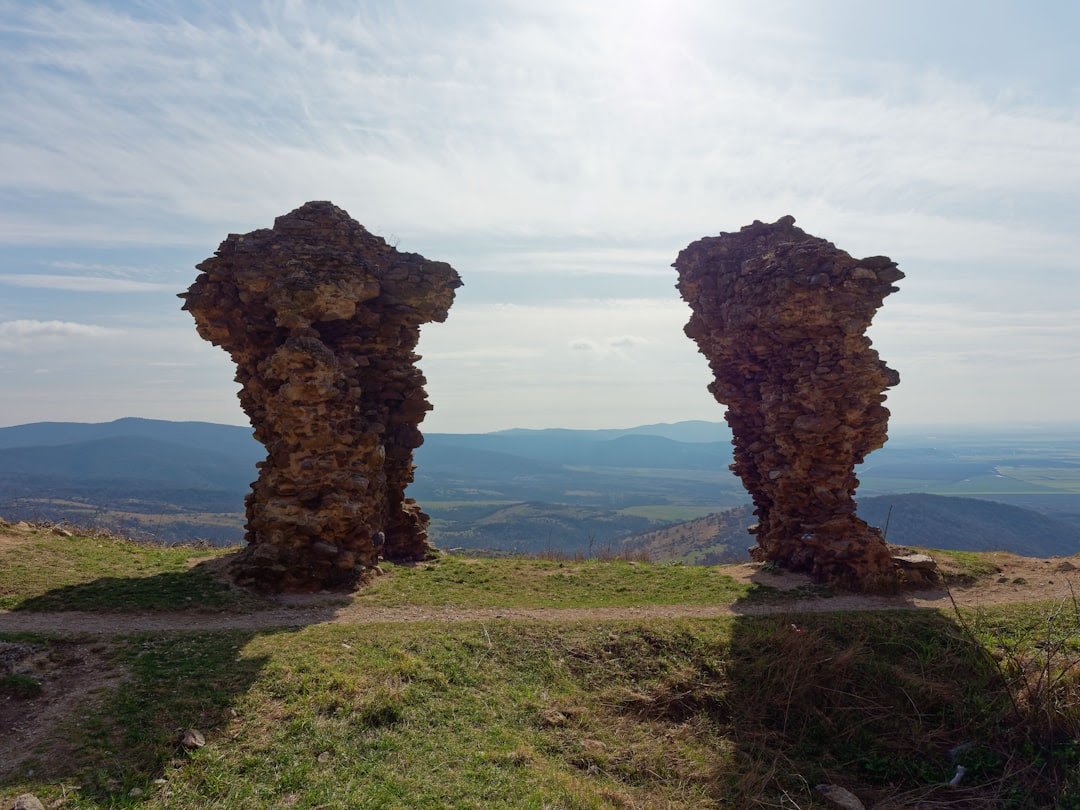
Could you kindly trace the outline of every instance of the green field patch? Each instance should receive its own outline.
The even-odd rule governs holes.
[[[946,495],[1041,494],[1052,494],[1062,491],[1034,481],[1026,481],[1018,478],[987,475],[947,483],[926,479],[909,479],[881,478],[868,474],[858,476],[860,482],[859,493],[864,496],[892,494],[897,493],[920,493]]]
[[[1052,490],[1080,494],[1080,467],[1055,467],[1019,466],[1015,467],[1005,466],[999,466],[999,471],[1008,477]]]
[[[513,557],[480,560],[443,554],[435,561],[414,566],[384,564],[387,575],[377,579],[356,596],[357,603],[384,606],[493,607],[611,607],[636,605],[689,604],[728,604],[752,589],[713,568],[616,560],[563,561]]]
[[[1026,481],[1000,475],[983,475],[945,485],[937,485],[924,491],[934,494],[949,495],[983,495],[1006,494],[1048,494],[1062,491],[1051,486],[1031,481]]]

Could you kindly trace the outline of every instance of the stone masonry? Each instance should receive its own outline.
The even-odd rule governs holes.
[[[237,367],[240,401],[268,455],[246,500],[246,546],[232,569],[239,582],[275,592],[351,588],[380,560],[422,559],[430,549],[427,537],[428,516],[403,493],[413,478],[412,452],[424,441],[417,426],[431,408],[424,390],[425,379],[415,364],[420,324],[445,320],[461,279],[450,265],[396,250],[330,202],[310,202],[276,220],[273,228],[225,238],[214,256],[196,266],[202,272],[183,297],[202,337],[228,351]]]
[[[813,575],[817,579],[863,589],[891,588],[899,571],[880,532],[856,517],[853,496],[858,483],[853,467],[888,439],[884,390],[899,383],[899,375],[881,361],[865,334],[873,315],[904,274],[885,256],[855,259],[826,240],[804,233],[789,215],[770,225],[757,221],[737,232],[702,239],[683,249],[674,265],[679,277],[677,287],[694,312],[685,330],[708,360],[715,378],[708,388],[726,407],[735,447],[733,469],[752,496],[757,516],[755,557]]]

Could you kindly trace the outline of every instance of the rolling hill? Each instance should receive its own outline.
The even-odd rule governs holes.
[[[690,422],[601,430],[512,430],[483,434],[429,434],[416,453],[416,478],[409,491],[432,517],[431,537],[440,546],[511,552],[603,550],[632,536],[658,559],[676,557],[702,563],[743,558],[749,541],[745,516],[725,511],[748,504],[748,496],[727,468],[731,460],[730,432],[723,423]],[[0,429],[0,515],[11,520],[50,520],[105,527],[164,541],[207,539],[222,545],[241,542],[244,500],[264,452],[247,427],[130,418],[102,424],[38,423]],[[861,508],[872,523],[883,524],[889,504],[893,505],[888,538],[899,543],[964,548],[999,548],[1034,554],[1069,553],[1080,546],[1080,430],[1060,427],[1051,432],[1004,434],[985,432],[904,436],[871,455],[859,469]],[[720,513],[700,524],[681,522]],[[660,533],[645,542],[639,536],[656,530]]]
[[[1024,508],[982,499],[914,493],[860,498],[857,513],[871,525],[886,529],[886,540],[896,545],[971,551],[1007,551],[1031,557],[1069,556],[1080,551],[1080,526]],[[655,560],[678,560],[695,564],[719,564],[749,559],[747,548],[754,543],[746,529],[756,521],[751,506],[747,506],[648,531],[625,538],[620,545],[629,553],[645,553]]]
[[[220,451],[138,436],[118,436],[52,446],[14,447],[0,450],[0,475],[18,475],[42,478],[51,477],[76,481],[114,482],[118,485],[142,486],[148,483],[167,484],[172,487],[236,490],[247,486],[253,478],[254,460]]]
[[[45,422],[0,428],[0,449],[24,447],[52,447],[119,438],[141,438],[224,454],[252,464],[266,454],[253,437],[251,428],[201,422],[178,422],[128,417],[105,423],[69,423]]]

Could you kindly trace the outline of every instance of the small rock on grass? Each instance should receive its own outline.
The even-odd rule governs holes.
[[[830,784],[820,784],[814,789],[836,807],[845,810],[865,810],[865,806],[854,794],[842,787]]]
[[[203,747],[205,743],[204,735],[196,729],[188,729],[184,734],[181,743],[184,748],[191,750]]]
[[[542,726],[549,727],[559,727],[567,724],[567,717],[561,712],[556,709],[550,708],[546,708],[540,712],[540,722]]]
[[[11,806],[11,810],[44,810],[44,806],[38,798],[32,794],[22,794],[16,798],[13,805]]]

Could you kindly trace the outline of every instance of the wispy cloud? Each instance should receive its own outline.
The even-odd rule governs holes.
[[[672,419],[673,401],[685,418],[721,418],[722,412],[705,389],[709,379],[707,365],[681,331],[690,311],[675,299],[600,299],[525,305],[464,306],[445,323],[423,332],[419,349],[430,396],[437,408],[429,418],[432,430],[443,430],[448,420],[464,429],[489,429],[518,426],[541,427],[562,424],[634,424],[635,413],[649,415],[642,421]],[[486,342],[488,352],[459,361],[458,353]],[[471,413],[465,403],[470,400],[489,402],[483,413]]]
[[[651,342],[649,338],[633,335],[608,336],[600,339],[576,338],[570,341],[569,345],[570,349],[576,352],[587,352],[597,356],[604,356],[619,355],[650,344]]]
[[[706,364],[680,331],[689,314],[672,289],[674,254],[694,238],[791,213],[802,227],[859,256],[887,253],[909,274],[874,326],[875,343],[904,376],[911,402],[964,401],[963,376],[935,378],[931,351],[962,359],[1010,348],[1014,357],[1058,356],[1055,375],[1080,377],[1063,344],[1077,338],[1059,322],[1080,305],[1076,188],[1080,188],[1080,106],[1066,77],[1075,73],[1076,52],[1051,15],[996,6],[972,15],[937,8],[932,32],[918,14],[836,0],[780,3],[783,13],[764,15],[751,0],[676,0],[622,4],[513,0],[317,3],[266,0],[235,6],[166,0],[140,4],[67,0],[60,4],[8,3],[0,11],[6,81],[0,87],[0,211],[0,250],[17,254],[59,245],[152,249],[178,244],[197,261],[230,232],[249,232],[308,199],[332,199],[373,230],[456,266],[467,282],[447,324],[425,329],[421,346],[437,412],[497,426],[554,424],[620,397],[647,422],[716,413],[700,379]],[[40,307],[47,291],[110,293],[173,293],[165,274],[87,261],[7,265],[4,317],[82,318],[77,310],[20,310],[20,294]],[[1029,374],[1003,384],[999,407],[1022,409],[1035,384]],[[148,313],[147,298],[128,296],[112,310],[125,328]],[[1009,318],[1010,308],[1047,313],[1045,327]],[[1047,53],[1015,53],[1013,34],[1020,30]],[[1076,19],[1071,3],[1053,5],[1060,19]],[[492,406],[507,416],[491,423]]]
[[[473,15],[439,15],[429,5],[295,10],[286,3],[265,3],[244,17],[164,3],[158,16],[133,17],[101,5],[76,0],[59,8],[29,5],[22,15],[23,45],[9,56],[17,79],[3,95],[13,136],[2,146],[10,188],[76,195],[110,213],[110,231],[127,227],[117,212],[145,207],[171,212],[182,229],[212,221],[259,225],[307,198],[332,197],[366,220],[374,213],[404,233],[513,231],[573,235],[704,233],[754,217],[806,212],[818,221],[848,230],[869,219],[888,229],[934,237],[930,249],[964,241],[975,250],[1013,250],[1006,220],[1038,234],[1055,194],[1071,194],[1080,176],[1080,121],[1073,109],[998,102],[909,64],[906,94],[821,81],[832,67],[805,33],[759,25],[740,3],[720,15],[706,3],[634,4],[618,15],[563,4],[545,13],[479,2]],[[961,205],[975,226],[965,232],[924,226]],[[1058,253],[1078,245],[1069,237]]]
[[[27,353],[56,350],[68,345],[76,345],[83,341],[103,338],[121,334],[121,330],[96,325],[55,320],[47,321],[22,319],[0,322],[0,350]]]
[[[20,287],[88,292],[115,293],[163,292],[175,291],[175,285],[126,279],[88,276],[37,274],[0,274],[0,283]]]

